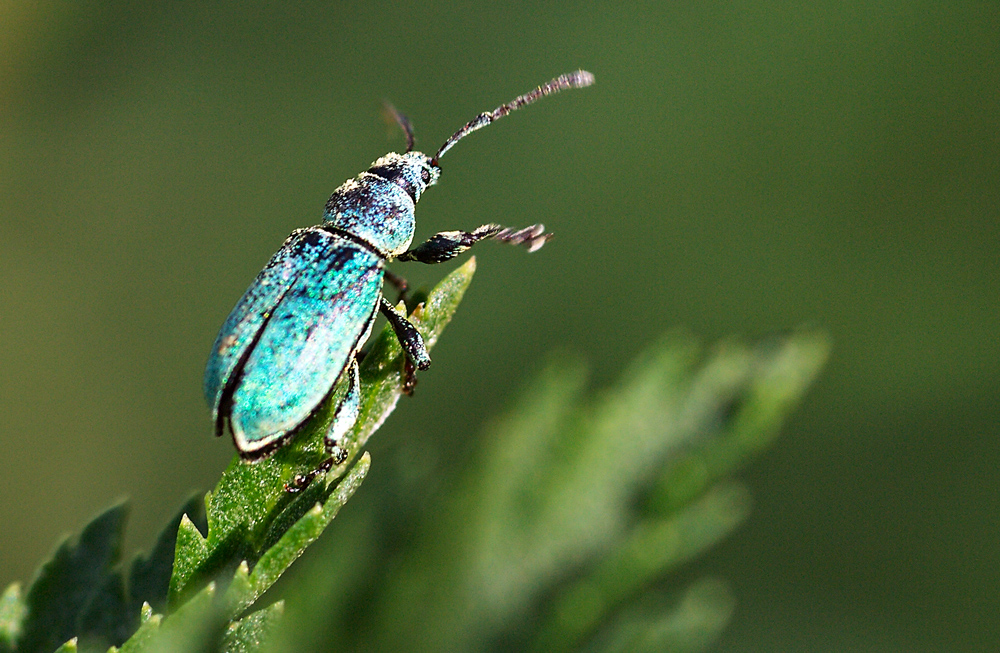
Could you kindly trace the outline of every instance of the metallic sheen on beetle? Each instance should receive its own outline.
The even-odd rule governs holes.
[[[392,325],[412,369],[426,369],[431,363],[419,331],[382,296],[383,280],[396,281],[395,275],[386,275],[385,264],[392,260],[437,263],[453,258],[482,240],[491,239],[521,245],[534,252],[550,238],[539,224],[515,231],[492,223],[470,231],[445,231],[410,249],[415,227],[415,206],[424,191],[440,179],[439,159],[461,138],[542,97],[561,90],[589,86],[595,80],[589,72],[579,71],[558,77],[496,109],[479,115],[450,137],[432,157],[413,150],[413,135],[409,120],[392,110],[407,138],[408,149],[403,154],[389,153],[375,161],[368,170],[341,185],[328,199],[322,224],[294,231],[245,292],[224,323],[211,350],[204,377],[204,390],[218,436],[228,427],[241,457],[257,459],[285,443],[345,378],[348,386],[324,438],[330,458],[319,472],[343,461],[347,454],[338,444],[357,419],[360,399],[358,354],[369,336],[379,311]]]

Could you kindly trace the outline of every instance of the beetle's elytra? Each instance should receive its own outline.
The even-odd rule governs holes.
[[[561,90],[588,86],[595,80],[589,72],[577,71],[557,78],[491,112],[480,114],[448,139],[432,157],[413,150],[413,133],[406,118],[395,115],[407,137],[408,149],[402,154],[390,153],[376,160],[368,170],[341,185],[328,199],[322,224],[294,231],[245,292],[224,323],[213,345],[204,377],[204,389],[218,436],[227,424],[242,457],[255,460],[283,444],[331,392],[346,372],[348,387],[324,440],[332,458],[324,464],[326,469],[347,454],[337,444],[357,418],[359,398],[357,357],[380,311],[392,325],[413,368],[426,369],[431,363],[419,332],[381,296],[386,262],[393,260],[437,263],[453,258],[481,240],[494,239],[522,245],[533,252],[549,239],[541,224],[515,231],[491,223],[470,231],[442,231],[411,250],[415,224],[414,208],[422,193],[440,178],[439,159],[462,137],[541,97]]]

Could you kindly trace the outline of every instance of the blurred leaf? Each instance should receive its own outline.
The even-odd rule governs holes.
[[[77,642],[83,650],[100,650],[114,643],[120,643],[133,633],[137,625],[138,613],[128,611],[126,592],[123,578],[120,571],[116,570],[105,579],[102,585],[87,604],[77,620]]]
[[[640,520],[625,539],[595,562],[594,567],[585,577],[559,588],[555,599],[548,602],[548,618],[534,637],[533,648],[540,651],[572,650],[584,636],[597,630],[610,613],[669,571],[687,561],[730,534],[749,514],[749,494],[743,487],[737,484],[723,484],[713,488],[702,497],[670,518]]]
[[[72,638],[56,649],[54,653],[77,653],[78,649],[78,645],[77,638]]]
[[[27,616],[23,623],[23,630],[16,647],[18,653],[40,652],[49,653],[73,638],[85,634],[104,634],[91,630],[106,625],[94,616],[101,607],[121,607],[121,581],[114,568],[119,561],[127,506],[119,504],[104,512],[88,524],[75,541],[68,540],[59,546],[50,560],[41,566],[25,597]]]
[[[59,547],[51,560],[42,566],[23,601],[18,596],[19,588],[11,586],[0,602],[0,651],[51,651],[58,645],[78,647],[84,650],[104,650],[110,645],[123,643],[140,625],[140,608],[147,600],[162,607],[165,603],[177,527],[185,511],[197,513],[198,499],[191,499],[160,534],[149,556],[138,555],[133,562],[127,585],[120,566],[122,541],[128,510],[124,503],[111,507],[88,524],[75,542],[68,540]]]
[[[712,579],[704,579],[693,584],[685,590],[679,601],[666,592],[651,592],[617,615],[611,623],[583,649],[584,653],[598,652],[615,653],[660,653],[665,651],[684,653],[704,650],[718,637],[733,612],[735,602],[724,582]]]
[[[13,650],[22,630],[23,622],[26,615],[26,606],[22,598],[20,583],[15,582],[9,585],[0,596],[0,653],[6,653]]]
[[[138,556],[133,565],[130,586],[126,587],[119,565],[127,508],[123,502],[109,509],[90,522],[75,541],[68,540],[59,547],[50,561],[42,565],[25,598],[21,598],[19,584],[11,585],[0,600],[0,651],[53,651],[59,644],[91,650],[102,650],[113,644],[120,644],[139,627],[139,613],[143,595],[164,604],[174,537],[181,512],[165,530],[148,558]],[[164,575],[162,558],[165,550],[170,551]]]
[[[749,508],[748,494],[739,484],[721,481],[767,444],[824,362],[829,347],[821,334],[799,331],[752,346],[729,340],[706,352],[691,336],[673,332],[638,357],[616,386],[589,400],[584,395],[584,370],[579,362],[559,360],[548,366],[503,416],[486,429],[473,460],[462,469],[437,469],[441,491],[422,500],[426,508],[416,515],[393,515],[391,505],[377,507],[380,522],[411,519],[406,541],[355,536],[359,545],[376,551],[368,556],[352,554],[353,541],[338,541],[336,552],[368,567],[353,571],[354,585],[336,582],[342,595],[330,607],[339,611],[325,620],[284,622],[271,650],[305,650],[297,642],[339,641],[343,648],[359,650],[455,650],[508,649],[569,650],[605,636],[607,647],[684,640],[691,651],[700,647],[719,631],[731,608],[729,600],[701,601],[698,597],[724,595],[716,586],[694,586],[679,607],[660,601],[661,608],[651,613],[648,600],[670,572],[725,537],[745,518]],[[315,579],[324,577],[318,570],[310,574],[309,596],[328,596]]]

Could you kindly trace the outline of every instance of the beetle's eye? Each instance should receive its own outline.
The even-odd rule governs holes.
[[[425,168],[421,168],[421,177],[424,184],[428,184],[431,180],[431,176],[429,170]]]

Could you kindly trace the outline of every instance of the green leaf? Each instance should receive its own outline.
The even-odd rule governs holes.
[[[288,613],[323,617],[288,622],[282,601],[253,611],[266,591],[321,534],[362,483],[372,463],[364,444],[394,408],[400,396],[404,357],[390,326],[377,336],[362,366],[361,412],[356,427],[341,441],[349,458],[296,494],[285,490],[296,475],[314,469],[325,457],[322,439],[343,388],[339,389],[291,444],[252,465],[235,457],[213,492],[188,502],[158,538],[149,555],[134,559],[126,581],[118,563],[126,509],[117,505],[90,523],[76,541],[63,543],[23,596],[15,583],[0,596],[0,652],[95,650],[131,635],[119,652],[258,651],[268,641],[273,650],[307,650],[302,642],[336,642],[339,648],[362,650],[485,650],[700,651],[715,639],[732,612],[733,599],[720,581],[699,581],[683,589],[665,589],[669,574],[726,537],[746,518],[750,503],[746,488],[728,478],[771,441],[824,362],[829,346],[821,334],[800,330],[753,346],[730,340],[707,350],[686,333],[669,334],[637,358],[614,387],[588,398],[583,364],[563,358],[550,364],[507,413],[490,425],[469,465],[438,470],[433,493],[417,487],[427,508],[405,516],[406,537],[382,543],[377,525],[394,518],[384,505],[337,547],[339,566],[309,575],[309,592],[296,601],[327,600],[332,594],[320,584],[333,571],[340,584],[336,598],[320,608],[306,606]],[[461,299],[475,269],[474,258],[445,278],[409,316],[432,348]],[[334,624],[333,636],[316,628]]]
[[[717,421],[710,437],[696,440],[671,460],[656,489],[650,493],[649,508],[663,512],[674,510],[696,497],[716,480],[732,472],[774,441],[785,418],[801,400],[829,355],[829,340],[821,333],[809,330],[801,330],[768,339],[751,348],[731,340],[720,344],[701,375],[702,410],[715,411]],[[731,378],[735,384],[718,383]],[[712,394],[722,401],[712,402]]]
[[[400,396],[404,356],[392,329],[387,325],[373,344],[361,367],[362,393],[360,415],[355,428],[340,444],[348,453],[347,460],[313,482],[306,490],[295,495],[285,489],[297,475],[314,469],[326,458],[322,439],[340,395],[336,394],[294,440],[264,460],[249,464],[235,456],[215,490],[206,497],[208,532],[204,537],[189,520],[182,520],[177,536],[176,559],[170,583],[168,607],[177,607],[208,580],[234,578],[238,583],[251,584],[233,593],[247,592],[234,606],[253,601],[321,531],[361,480],[369,464],[367,457],[355,466],[354,462],[368,439],[393,410]],[[451,319],[475,271],[475,259],[470,260],[447,276],[410,315],[411,322],[421,331],[429,350]],[[349,470],[354,470],[347,480],[337,483]],[[266,565],[257,572],[260,562]]]
[[[144,623],[122,648],[122,653],[139,653],[199,650],[248,651],[257,650],[265,635],[282,614],[283,604],[278,603],[239,620],[234,619],[253,603],[321,533],[360,485],[370,465],[370,457],[365,453],[346,477],[337,484],[323,504],[319,503],[288,530],[283,537],[260,558],[251,574],[245,561],[238,566],[224,596],[219,600],[213,600],[217,593],[215,583],[210,583],[166,618],[153,614],[147,603],[143,608]],[[204,544],[205,540],[186,516],[182,518],[177,539],[179,549],[192,550],[200,545],[184,542],[189,537]]]
[[[223,639],[228,623],[219,604],[215,600],[217,592],[215,583],[210,583],[172,614],[164,618],[152,617],[120,648],[120,653],[216,653]]]
[[[141,624],[138,629],[121,647],[120,653],[135,653],[148,650],[151,645],[159,629],[163,619],[163,614],[153,614],[151,606],[145,604],[141,610],[140,617]]]
[[[161,534],[149,556],[138,556],[133,563],[128,585],[120,568],[120,553],[128,509],[124,503],[113,507],[88,524],[75,542],[66,541],[39,571],[25,599],[18,598],[19,588],[9,589],[0,603],[0,651],[48,651],[72,638],[72,645],[85,650],[102,650],[113,644],[120,644],[133,634],[140,625],[140,609],[146,599],[164,606],[178,523],[182,513],[178,514]],[[197,505],[189,501],[183,511],[189,511]]]
[[[93,629],[102,625],[102,620],[96,618],[102,607],[121,606],[121,580],[114,568],[119,561],[127,506],[119,504],[104,512],[88,524],[75,541],[68,540],[59,546],[51,559],[40,568],[25,597],[27,617],[23,622],[23,630],[16,649],[20,653],[53,651],[76,636],[95,633]]]
[[[221,650],[225,653],[254,653],[260,650],[275,625],[281,618],[284,612],[284,602],[277,602],[242,619],[230,625],[223,637]]]
[[[280,540],[263,555],[250,573],[245,563],[239,566],[229,587],[226,597],[230,612],[235,615],[252,605],[304,551],[306,547],[315,541],[361,484],[370,466],[370,457],[366,452],[347,476],[337,485],[335,490],[323,504],[318,503],[285,533]]]
[[[165,612],[170,578],[172,572],[177,539],[181,522],[186,516],[188,523],[192,526],[199,524],[202,530],[207,529],[204,513],[204,504],[200,495],[193,495],[188,500],[163,529],[148,554],[136,556],[131,566],[129,576],[129,614],[138,615],[144,603],[154,611]]]
[[[117,570],[109,575],[87,603],[77,620],[77,640],[80,647],[85,650],[98,650],[113,644],[122,642],[132,634],[138,625],[138,612],[128,610],[126,590],[121,572]]]

